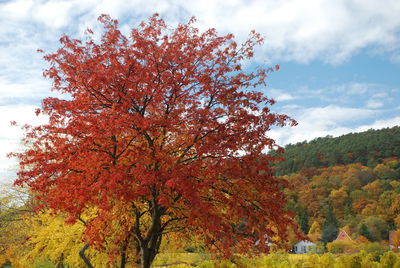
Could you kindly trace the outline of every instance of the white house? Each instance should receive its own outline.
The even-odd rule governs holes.
[[[310,241],[307,240],[303,240],[294,245],[294,253],[299,254],[303,254],[308,253],[315,250],[316,248],[316,244]]]

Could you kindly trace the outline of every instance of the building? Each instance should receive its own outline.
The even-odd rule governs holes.
[[[337,241],[352,240],[351,238],[344,229],[340,231],[336,239],[337,240],[333,240],[336,242]]]
[[[398,232],[399,231],[389,231],[389,245],[391,250],[396,252],[400,252],[399,237],[400,236]]]
[[[294,245],[294,253],[297,254],[303,254],[311,252],[314,252],[316,249],[316,244],[310,241],[306,240],[303,240]]]

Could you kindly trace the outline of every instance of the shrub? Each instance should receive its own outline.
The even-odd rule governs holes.
[[[359,254],[354,254],[350,255],[345,255],[338,257],[334,265],[335,268],[340,268],[344,267],[349,268],[362,268],[362,256],[359,256]]]
[[[350,240],[348,240],[343,241],[335,241],[327,244],[327,248],[328,252],[335,254],[341,254],[345,253],[348,254],[355,253],[359,251],[359,245],[354,241]]]
[[[393,252],[390,251],[386,252],[381,256],[380,261],[382,268],[391,268],[396,266],[400,267],[400,256]]]
[[[365,252],[369,253],[373,256],[373,260],[375,261],[379,261],[381,256],[386,252],[390,250],[390,248],[377,242],[373,242],[375,243],[368,243],[363,245],[362,249],[366,251]]]
[[[297,267],[309,267],[318,268],[333,267],[333,266],[335,262],[335,256],[331,254],[327,253],[329,254],[317,255],[313,254],[308,256],[309,257],[305,260],[303,265]]]

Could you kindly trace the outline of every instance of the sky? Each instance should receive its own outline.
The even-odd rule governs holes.
[[[258,48],[250,68],[254,65],[271,66],[280,65],[281,69],[269,75],[263,92],[278,102],[271,108],[274,112],[287,114],[298,121],[298,127],[273,128],[269,134],[281,145],[299,142],[329,135],[338,136],[348,133],[395,126],[400,124],[400,0],[262,0],[198,0],[194,1],[180,0],[63,0],[0,0],[0,182],[14,180],[17,166],[15,160],[5,157],[8,152],[21,150],[22,132],[20,128],[11,126],[10,121],[16,121],[19,125],[28,124],[36,125],[46,123],[46,118],[35,116],[34,110],[41,106],[41,100],[48,96],[57,96],[56,92],[51,92],[51,82],[43,78],[42,73],[48,66],[36,50],[41,49],[50,53],[58,48],[60,35],[67,34],[75,38],[83,38],[84,31],[89,28],[98,33],[102,30],[96,18],[101,14],[107,14],[118,20],[122,31],[127,32],[154,13],[158,13],[172,26],[180,22],[186,22],[194,15],[197,19],[197,27],[202,30],[215,27],[220,34],[233,33],[239,42],[245,40],[251,30],[255,30],[265,37],[265,43]]]

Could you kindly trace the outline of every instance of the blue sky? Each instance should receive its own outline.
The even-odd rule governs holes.
[[[34,109],[39,106],[42,98],[57,94],[50,91],[50,82],[45,80],[41,74],[47,63],[35,52],[39,48],[51,52],[57,49],[59,37],[64,33],[80,39],[87,27],[99,32],[98,16],[104,12],[119,20],[122,31],[127,32],[157,11],[171,25],[188,21],[191,16],[197,16],[197,25],[202,31],[213,26],[222,34],[232,32],[241,42],[253,28],[265,37],[265,43],[257,49],[253,63],[268,66],[280,65],[282,70],[270,74],[264,92],[278,101],[272,110],[290,115],[300,123],[296,128],[272,129],[270,134],[281,144],[292,143],[328,135],[338,136],[346,133],[362,131],[372,128],[392,127],[400,123],[400,0],[233,0],[229,1],[207,0],[186,1],[182,0],[130,0],[16,0],[0,1],[0,101],[0,181],[11,181],[15,173],[16,163],[5,156],[8,152],[20,149],[21,130],[9,125],[14,120],[21,124],[43,124],[47,119],[34,116]]]

